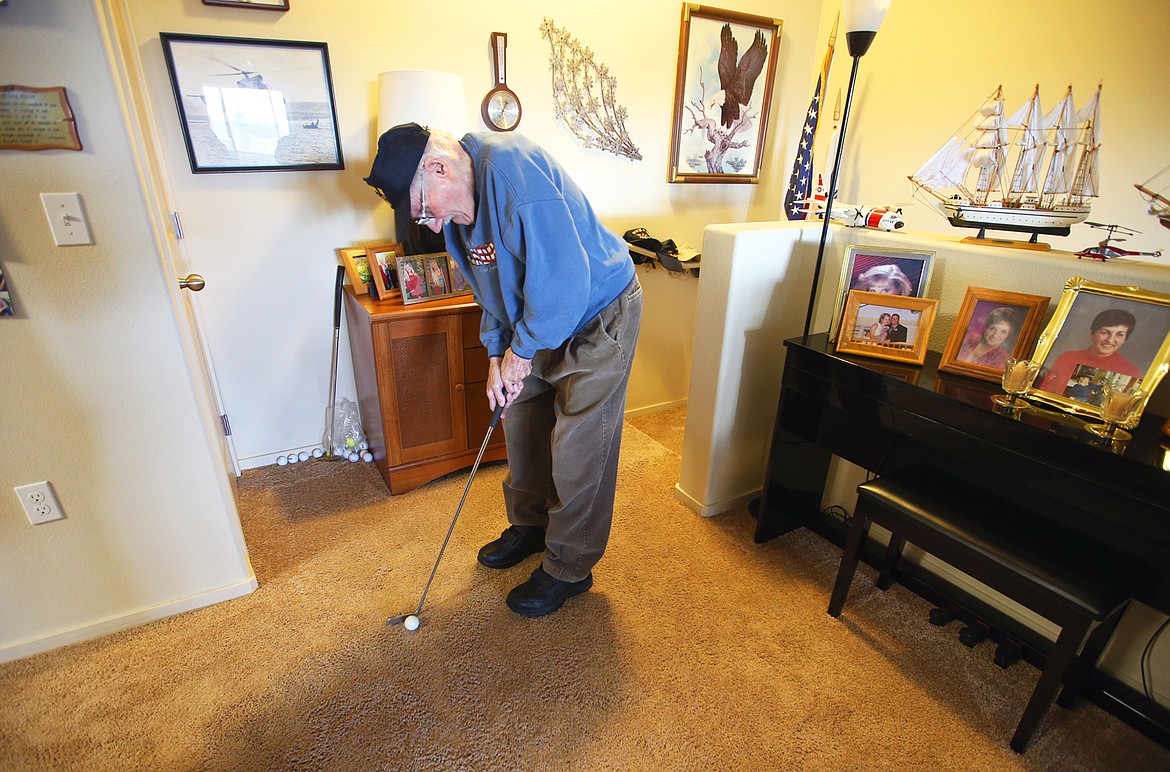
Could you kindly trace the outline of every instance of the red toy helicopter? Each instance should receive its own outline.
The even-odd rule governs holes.
[[[1121,242],[1127,239],[1114,237],[1115,231],[1127,235],[1135,235],[1141,232],[1113,224],[1105,224],[1086,221],[1085,224],[1095,228],[1107,230],[1107,236],[1095,246],[1087,248],[1075,253],[1078,258],[1090,258],[1099,260],[1103,262],[1113,258],[1125,256],[1144,256],[1161,257],[1161,250],[1150,252],[1131,251],[1112,246],[1109,242]]]

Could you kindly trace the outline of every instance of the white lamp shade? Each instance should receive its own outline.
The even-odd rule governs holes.
[[[430,128],[444,130],[457,138],[468,132],[469,126],[464,88],[461,76],[452,73],[426,70],[398,70],[380,73],[379,80],[377,133],[379,137],[387,130],[397,125],[414,122]]]
[[[842,13],[845,32],[857,32],[862,31],[875,32],[879,29],[890,6],[892,0],[843,0]]]

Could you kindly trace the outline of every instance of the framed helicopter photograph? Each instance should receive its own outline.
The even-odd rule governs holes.
[[[159,33],[192,172],[207,173],[344,169],[327,43],[203,36],[171,33]]]

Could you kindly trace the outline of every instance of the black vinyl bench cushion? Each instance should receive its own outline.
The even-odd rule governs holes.
[[[1070,706],[1095,665],[1130,600],[1146,586],[1150,578],[1144,567],[1108,548],[1059,524],[1060,511],[1036,513],[985,489],[923,468],[909,468],[858,485],[858,498],[829,605],[829,615],[840,615],[871,523],[890,529],[891,537],[877,585],[887,589],[904,545],[909,542],[1060,626],[1061,630],[1009,745],[1021,754],[1063,684],[1059,704]]]
[[[957,480],[931,471],[883,476],[859,485],[859,496],[870,498],[903,522],[898,530],[909,542],[945,560],[953,558],[956,549],[974,553],[955,567],[972,574],[976,578],[999,567],[1002,581],[1018,584],[1021,579],[1035,586],[1033,590],[1050,595],[1052,601],[1062,602],[1099,621],[1131,598],[1144,583],[1144,576],[1131,560],[1056,523],[1060,513],[1048,520],[1011,502]],[[1037,598],[1041,607],[1034,609],[1043,614],[1048,604]],[[882,526],[885,515],[873,519]],[[970,564],[976,561],[984,564],[982,569]],[[936,545],[940,539],[952,544]]]

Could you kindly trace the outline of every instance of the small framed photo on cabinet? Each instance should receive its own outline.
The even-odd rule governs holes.
[[[386,300],[398,295],[397,258],[403,254],[403,250],[400,244],[394,242],[365,248],[365,252],[369,266],[375,295],[378,300]]]

